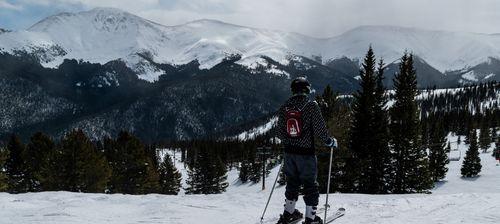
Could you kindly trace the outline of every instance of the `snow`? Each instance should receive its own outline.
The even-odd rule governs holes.
[[[247,140],[253,139],[258,136],[266,133],[271,130],[271,128],[275,125],[278,120],[278,117],[272,117],[267,123],[263,125],[241,133],[236,136],[235,138],[242,141]]]
[[[477,76],[475,75],[474,71],[470,71],[466,73],[461,76],[464,80],[477,82],[478,80]]]
[[[97,194],[62,192],[51,192],[16,194],[0,193],[0,223],[83,223],[170,223],[174,224],[197,223],[214,224],[225,223],[244,224],[258,222],[279,167],[275,167],[266,180],[267,190],[261,191],[261,184],[241,183],[237,180],[237,170],[228,171],[228,181],[230,185],[225,193],[213,195],[186,195],[182,193],[176,196],[155,194],[143,195]],[[452,224],[464,223],[477,224],[499,223],[500,218],[500,166],[495,166],[496,162],[490,153],[495,144],[492,144],[489,153],[480,153],[483,169],[478,178],[464,179],[460,177],[460,168],[462,161],[451,161],[446,179],[433,190],[431,194],[375,195],[334,193],[329,196],[333,208],[344,207],[347,211],[345,216],[338,220],[338,223],[351,224],[377,223],[392,224],[408,223],[413,224],[441,223]],[[282,211],[284,187],[277,187],[264,220],[270,220]],[[452,149],[459,149],[464,156],[467,147],[463,143],[456,145],[457,136],[449,135],[449,139],[452,143]],[[183,169],[183,164],[176,159],[176,167]],[[297,205],[298,209],[303,210],[304,206],[301,200]],[[321,195],[320,202],[325,201],[325,195]],[[173,155],[174,151],[162,151]],[[177,152],[175,158],[179,158],[181,154]],[[186,172],[181,169],[182,174],[185,178]]]
[[[165,26],[117,9],[107,8],[97,8],[92,10],[76,13],[63,13],[48,17],[32,26],[28,30],[4,33],[0,37],[0,48],[8,52],[21,49],[31,52],[38,52],[37,49],[47,49],[54,46],[59,46],[68,54],[62,55],[54,53],[42,65],[49,67],[56,67],[66,58],[80,59],[96,63],[103,63],[119,59],[125,60],[130,67],[141,73],[140,78],[150,81],[156,81],[160,73],[151,68],[137,69],[146,60],[134,58],[138,53],[147,53],[156,63],[185,64],[197,59],[201,68],[210,68],[219,63],[229,55],[238,54],[242,57],[240,63],[251,68],[262,62],[261,56],[266,56],[285,65],[293,58],[320,56],[326,61],[344,57],[361,60],[370,44],[378,55],[388,61],[397,60],[406,48],[442,72],[449,70],[460,70],[485,62],[490,62],[492,58],[500,58],[500,36],[474,33],[436,31],[411,28],[384,26],[362,26],[335,37],[327,38],[315,38],[295,33],[246,27],[213,20],[199,20],[175,26]],[[280,71],[270,70],[279,75],[287,75]]]
[[[495,76],[497,74],[493,73],[492,73],[488,74],[488,75],[484,77],[484,81],[485,80],[489,79]]]

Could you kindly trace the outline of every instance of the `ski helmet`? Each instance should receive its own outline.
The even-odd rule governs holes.
[[[291,84],[291,90],[294,95],[297,94],[309,94],[311,91],[311,86],[310,84],[305,77],[298,77],[294,79]]]

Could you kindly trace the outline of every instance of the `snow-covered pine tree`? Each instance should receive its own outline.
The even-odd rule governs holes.
[[[439,181],[445,177],[448,170],[447,165],[449,161],[447,153],[449,152],[450,144],[445,149],[447,138],[441,122],[435,122],[431,131],[430,136],[429,153],[430,151],[429,158],[429,169],[431,173],[432,177],[434,181]]]
[[[0,148],[0,192],[4,192],[8,190],[8,181],[7,176],[5,170],[5,164],[8,158],[8,152],[5,148],[1,147]]]
[[[464,177],[473,177],[477,176],[480,172],[482,167],[481,162],[479,155],[477,140],[477,134],[475,130],[474,129],[471,136],[469,136],[470,142],[470,144],[465,156],[462,166],[461,171],[461,175]]]
[[[144,144],[136,137],[125,131],[121,131],[115,141],[108,139],[104,145],[106,155],[111,165],[113,174],[110,179],[109,186],[109,191],[115,193],[140,194],[155,193],[159,191],[159,175],[158,171],[154,166],[151,158],[146,151]]]
[[[7,144],[7,148],[9,156],[5,164],[6,173],[8,178],[8,184],[9,192],[14,193],[22,193],[27,191],[26,172],[25,164],[24,160],[23,155],[25,149],[25,145],[23,144],[18,136],[12,133]]]
[[[24,155],[26,167],[26,177],[28,185],[28,191],[32,192],[41,191],[41,187],[39,177],[39,173],[41,169],[43,162],[47,160],[47,156],[51,151],[55,150],[55,144],[51,138],[45,134],[37,131],[30,139],[30,141],[27,146]]]
[[[63,137],[60,143],[60,146],[63,152],[63,158],[67,164],[68,169],[66,171],[69,179],[66,191],[84,192],[103,193],[106,188],[108,180],[111,175],[111,170],[102,152],[97,151],[95,147],[82,130],[72,130]]]
[[[188,178],[186,182],[188,186],[185,190],[186,190],[186,194],[215,194],[224,192],[228,185],[227,181],[226,168],[218,156],[210,153],[208,148],[200,148],[195,154],[194,162],[191,166],[188,171]]]
[[[395,102],[390,111],[390,123],[391,143],[395,155],[395,161],[394,192],[397,193],[423,192],[429,189],[434,185],[429,170],[429,163],[426,151],[421,145],[419,126],[419,115],[418,106],[415,99],[417,92],[417,86],[416,71],[413,66],[413,55],[406,53],[401,57],[400,69],[394,80],[395,95],[394,96]]]
[[[172,162],[171,156],[167,155],[166,155],[163,160],[161,164],[160,162],[159,169],[160,189],[160,193],[165,194],[173,195],[177,195],[180,189],[181,185],[181,175]]]
[[[479,146],[483,153],[486,153],[491,143],[491,135],[489,127],[489,123],[487,119],[485,118],[483,118],[481,123],[479,137]]]

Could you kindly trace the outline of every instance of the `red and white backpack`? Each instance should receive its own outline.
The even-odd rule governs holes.
[[[302,109],[290,108],[286,108],[285,116],[286,130],[288,137],[293,138],[300,138],[302,134],[303,127],[302,110],[310,103],[306,103],[303,107]]]

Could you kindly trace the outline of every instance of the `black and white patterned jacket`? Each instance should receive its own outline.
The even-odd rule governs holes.
[[[314,137],[318,137],[323,143],[328,144],[330,140],[327,128],[319,106],[316,101],[310,101],[306,95],[294,95],[287,100],[280,108],[278,112],[277,136],[282,142],[286,153],[309,155],[313,155],[315,152],[314,141]],[[287,135],[286,128],[286,114],[287,108],[291,108],[302,109],[302,133],[300,138],[291,138]]]

